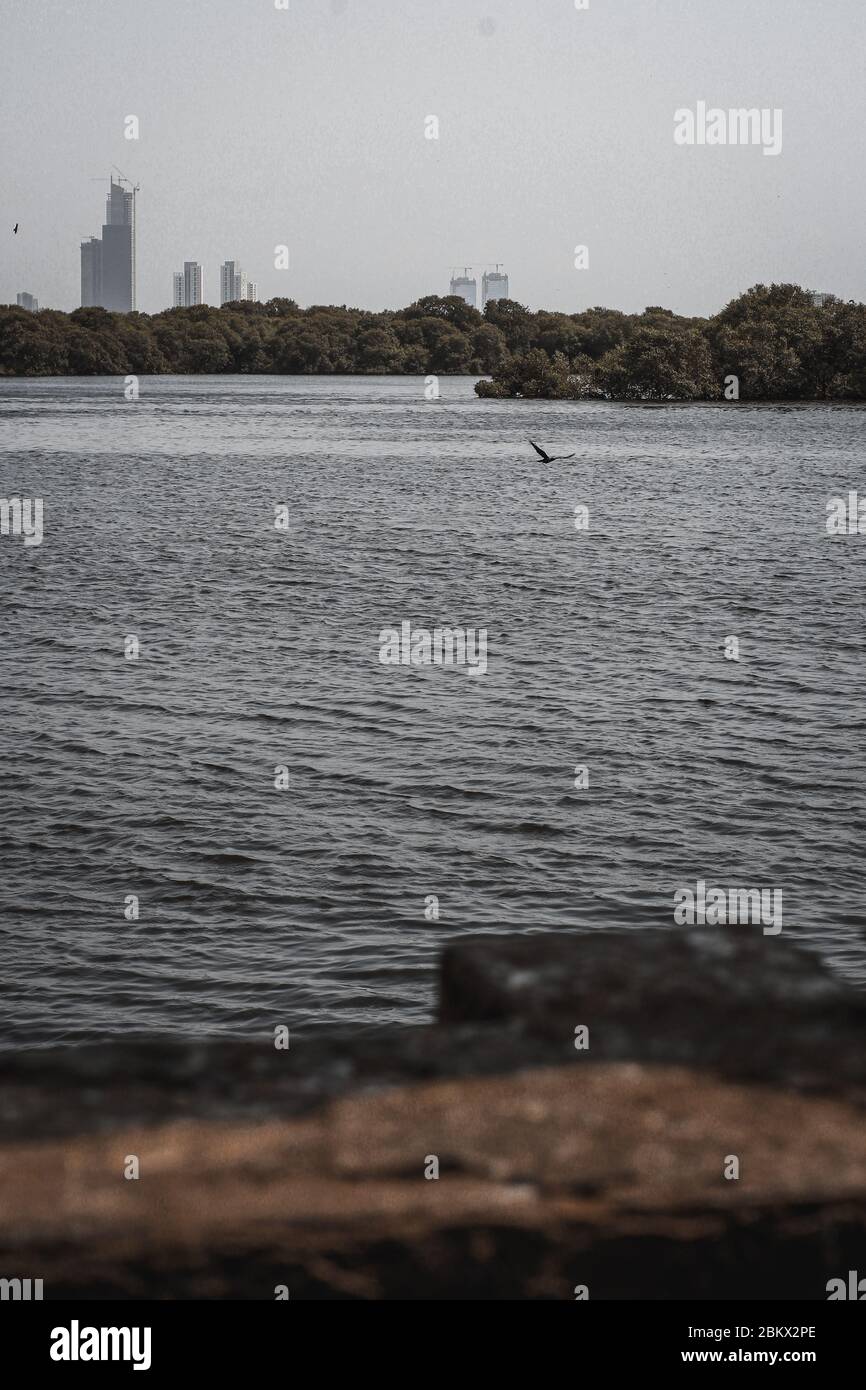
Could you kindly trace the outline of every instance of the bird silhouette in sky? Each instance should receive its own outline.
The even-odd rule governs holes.
[[[16,223],[13,229],[13,233],[17,235],[19,225],[16,221]]]
[[[564,456],[550,456],[541,448],[530,439],[529,441],[533,448],[542,460],[547,463],[573,458],[576,454],[572,453]]]

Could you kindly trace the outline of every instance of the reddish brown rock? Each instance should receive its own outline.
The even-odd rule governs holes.
[[[854,1260],[866,1234],[866,1150],[861,1112],[842,1101],[796,1097],[765,1087],[734,1085],[685,1068],[603,1064],[530,1071],[507,1077],[438,1082],[332,1102],[310,1117],[261,1123],[188,1122],[0,1148],[0,1185],[3,1207],[0,1266],[45,1279],[45,1296],[273,1298],[275,1285],[287,1284],[292,1298],[572,1298],[574,1285],[586,1284],[592,1298],[825,1298],[825,1283]],[[140,1160],[140,1180],[124,1180],[123,1165],[131,1153]],[[740,1180],[723,1177],[728,1156],[740,1158]],[[439,1160],[439,1180],[424,1179],[433,1155]]]
[[[725,933],[618,932],[468,938],[449,946],[442,967],[441,1024],[349,1038],[301,1037],[284,1053],[269,1038],[243,1043],[142,1040],[101,1047],[0,1055],[0,1277],[43,1278],[46,1298],[264,1298],[284,1284],[294,1299],[571,1299],[576,1285],[588,1285],[591,1299],[826,1299],[826,1282],[862,1266],[866,1244],[865,1001],[782,940],[736,930]],[[138,1181],[122,1176],[128,1154],[141,1161]],[[576,1026],[589,1027],[589,1049],[573,1047]],[[735,1156],[740,1178],[724,1177]]]

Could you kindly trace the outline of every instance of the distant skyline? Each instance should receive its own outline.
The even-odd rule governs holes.
[[[99,230],[102,194],[94,180],[116,165],[141,188],[137,201],[137,302],[145,313],[168,308],[172,273],[192,256],[214,274],[229,254],[253,268],[260,296],[379,309],[402,307],[425,293],[446,293],[452,266],[505,264],[515,297],[532,307],[575,312],[598,303],[633,312],[655,303],[685,314],[710,314],[757,281],[784,280],[866,301],[866,259],[863,255],[866,9],[856,0],[593,0],[580,12],[571,0],[400,0],[290,0],[288,11],[229,0],[83,0],[64,8],[44,0],[4,0],[0,111],[5,136],[0,155],[0,301],[12,304],[25,288],[43,305],[69,310],[79,304],[80,243]],[[783,110],[785,142],[775,159],[756,148],[676,145],[673,113],[699,104]],[[275,247],[288,247],[289,269],[275,269]],[[589,269],[574,268],[578,245],[587,246]],[[134,114],[139,139],[124,138]]]

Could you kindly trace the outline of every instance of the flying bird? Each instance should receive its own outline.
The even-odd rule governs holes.
[[[542,460],[547,463],[573,458],[575,455],[574,453],[563,456],[550,456],[541,448],[530,439],[529,441],[533,448]]]
[[[13,233],[17,235],[19,225],[16,221],[16,223],[13,229]]]

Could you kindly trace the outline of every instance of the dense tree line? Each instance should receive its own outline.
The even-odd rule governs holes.
[[[518,319],[526,315],[527,339],[516,347],[511,340],[507,359],[493,371],[493,380],[479,382],[475,389],[481,396],[642,401],[742,399],[866,399],[866,305],[829,298],[820,308],[813,304],[810,293],[794,285],[755,286],[710,319],[681,317],[655,306],[638,315],[625,315],[599,308],[572,316],[510,311]]]
[[[110,313],[100,308],[31,313],[14,306],[0,307],[0,376],[225,373],[487,375],[475,388],[480,396],[505,397],[641,400],[784,399],[866,398],[866,306],[832,299],[818,308],[807,292],[794,285],[758,285],[710,319],[688,318],[654,306],[635,316],[599,307],[575,314],[531,311],[510,299],[488,303],[483,315],[456,297],[426,296],[404,310],[375,313],[345,307],[313,306],[303,310],[290,299],[168,310],[155,315]]]
[[[345,307],[315,306],[301,310],[293,300],[275,298],[264,304],[239,302],[219,307],[176,308],[151,316],[141,313],[117,314],[96,307],[80,308],[68,314],[48,309],[33,314],[14,306],[0,307],[0,375],[75,375],[181,373],[380,374],[483,374],[496,369],[507,353],[503,336],[488,320],[457,297],[430,296],[403,310],[375,313]]]

